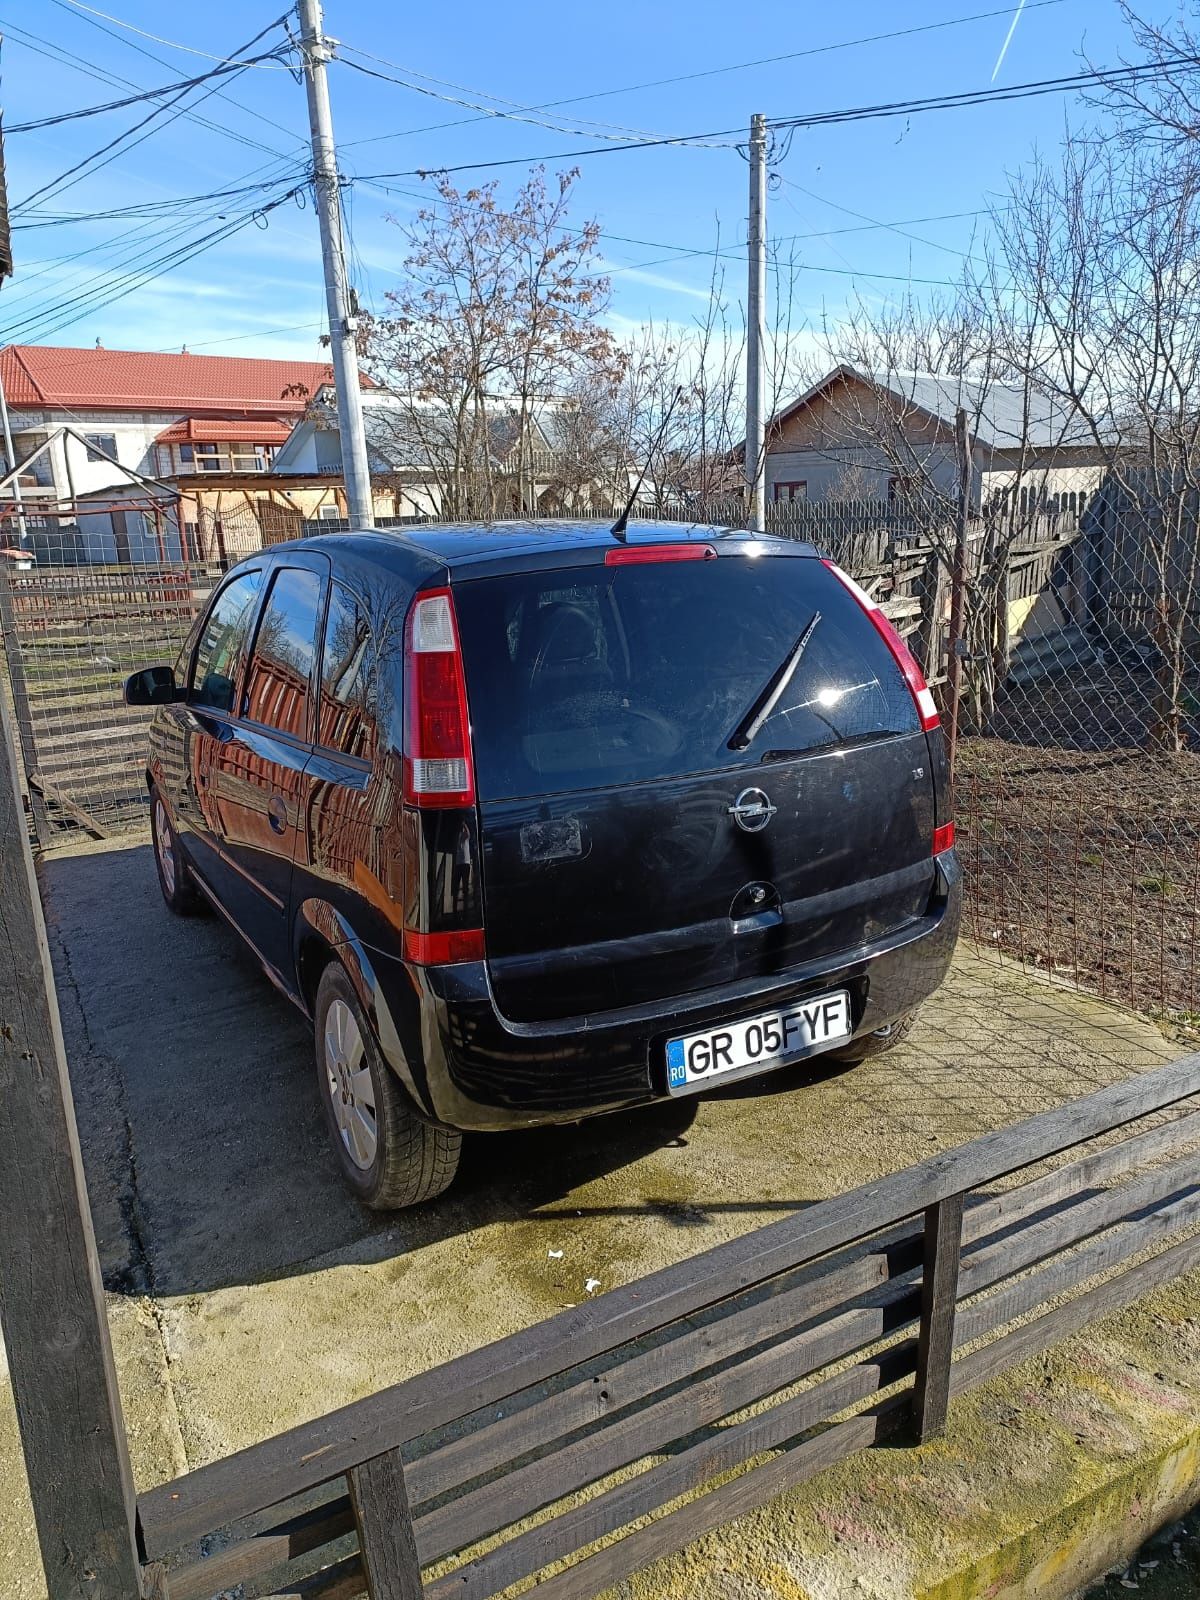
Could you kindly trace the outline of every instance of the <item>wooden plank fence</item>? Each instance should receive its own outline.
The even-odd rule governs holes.
[[[1200,1262],[1200,1109],[1182,1104],[1200,1091],[1200,1056],[1187,1057],[807,1209],[142,1494],[137,1526],[154,1593],[166,1600],[204,1600],[239,1583],[269,1583],[272,1595],[345,1600],[483,1600],[569,1561],[537,1584],[542,1600],[584,1600],[850,1455],[880,1443],[911,1444],[937,1436],[953,1398]],[[1164,1110],[1171,1115],[1013,1187],[985,1190],[1009,1175]]]

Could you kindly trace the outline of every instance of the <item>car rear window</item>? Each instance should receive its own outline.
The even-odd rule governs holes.
[[[913,699],[887,646],[844,586],[816,559],[738,555],[713,560],[515,573],[458,583],[454,591],[466,669],[478,787],[483,800],[528,797],[760,763],[824,748],[917,731],[920,725]],[[744,750],[728,746],[746,713],[819,612],[788,688]]]

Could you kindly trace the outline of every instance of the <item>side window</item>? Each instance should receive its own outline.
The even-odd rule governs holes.
[[[355,596],[338,583],[333,584],[322,660],[320,709],[317,742],[325,748],[371,761],[376,747],[377,701],[377,676],[374,644],[366,612]]]
[[[303,568],[286,568],[277,572],[272,582],[257,633],[245,690],[243,716],[302,739],[307,739],[310,683],[316,646],[322,582],[316,573]]]
[[[241,574],[221,590],[201,628],[189,690],[189,698],[193,703],[227,713],[232,711],[238,660],[247,642],[256,603],[262,583],[262,573],[256,570]]]

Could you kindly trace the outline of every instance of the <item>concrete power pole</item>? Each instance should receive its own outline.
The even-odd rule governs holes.
[[[766,117],[755,113],[751,120],[749,152],[750,178],[748,253],[746,410],[747,421],[744,468],[748,495],[748,527],[758,531],[765,529],[765,377],[764,368],[766,285],[766,231],[767,143]]]
[[[319,221],[344,474],[350,523],[356,527],[373,527],[374,517],[359,378],[355,317],[350,300],[342,224],[339,178],[325,66],[333,52],[323,33],[320,0],[298,0],[297,9],[301,35],[301,50],[309,111],[316,204]]]

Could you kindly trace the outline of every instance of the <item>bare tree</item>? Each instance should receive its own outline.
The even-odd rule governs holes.
[[[947,583],[953,576],[961,500],[965,494],[970,513],[967,580],[962,607],[964,725],[981,732],[990,722],[1009,659],[1008,582],[1013,549],[1033,532],[1047,505],[1047,488],[1062,463],[1074,426],[1067,410],[1053,407],[1037,391],[1028,367],[1033,325],[1018,322],[994,292],[998,280],[986,272],[982,278],[966,276],[956,292],[923,303],[910,295],[882,309],[859,301],[844,320],[825,332],[825,366],[838,369],[822,398],[831,422],[824,451],[844,494],[894,502],[892,518],[931,543]],[[969,456],[964,457],[955,440],[955,416],[965,411]]]
[[[395,399],[390,415],[400,451],[409,451],[433,475],[443,516],[492,516],[509,509],[535,510],[538,484],[550,471],[541,414],[567,388],[584,382],[601,390],[616,387],[625,363],[604,321],[609,280],[593,269],[599,238],[595,222],[572,228],[567,221],[576,171],[560,173],[551,184],[538,167],[518,192],[510,208],[500,205],[496,182],[461,192],[442,174],[433,180],[438,198],[401,229],[409,245],[401,288],[387,293],[388,310],[370,328],[366,346],[367,367]]]
[[[1039,391],[1077,416],[1107,468],[1106,497],[1120,528],[1108,551],[1107,584],[1127,584],[1131,604],[1143,594],[1150,609],[1157,660],[1152,746],[1172,751],[1184,747],[1189,706],[1188,676],[1200,579],[1200,227],[1200,173],[1188,145],[1180,158],[1173,143],[1068,137],[1059,165],[1039,164],[1013,184],[1001,237],[1001,267],[1019,287],[1025,322],[1038,336],[1012,355]]]

